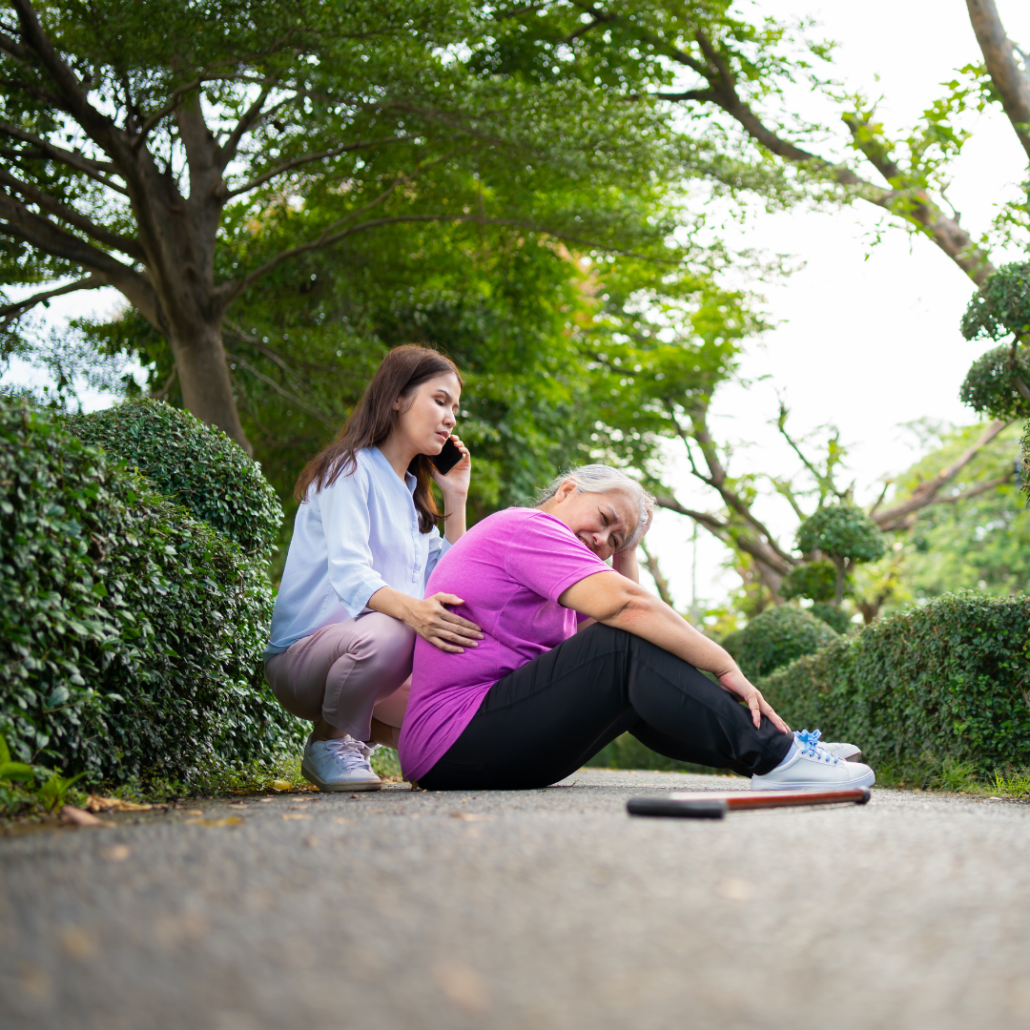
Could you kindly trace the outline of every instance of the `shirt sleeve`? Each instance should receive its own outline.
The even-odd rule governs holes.
[[[438,528],[434,526],[431,530],[429,536],[429,547],[422,593],[425,593],[429,579],[439,561],[452,545],[446,538],[441,536]]]
[[[564,523],[542,512],[534,512],[530,517],[516,524],[505,550],[505,570],[512,579],[547,599],[556,602],[562,593],[579,581],[597,573],[615,571],[581,543]]]
[[[351,474],[342,474],[332,486],[323,489],[317,494],[327,547],[329,576],[330,583],[351,617],[355,617],[364,608],[372,595],[387,584],[373,568],[373,558],[370,548],[369,481],[367,472],[358,465]]]

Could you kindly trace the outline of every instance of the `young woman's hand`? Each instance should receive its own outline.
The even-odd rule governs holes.
[[[782,732],[789,733],[791,729],[777,714],[764,698],[760,691],[742,674],[738,667],[720,675],[718,679],[722,688],[746,703],[750,709],[755,727],[759,728],[762,713]]]
[[[446,475],[442,475],[434,469],[433,474],[435,481],[440,487],[445,497],[458,499],[463,502],[468,493],[470,483],[471,465],[471,458],[470,453],[458,436],[452,434],[450,438],[462,453],[463,457]]]
[[[437,593],[420,601],[414,600],[410,601],[408,617],[403,620],[422,637],[441,650],[452,653],[463,653],[465,647],[476,647],[483,634],[477,625],[451,612],[446,606],[462,604],[463,600],[449,593]]]

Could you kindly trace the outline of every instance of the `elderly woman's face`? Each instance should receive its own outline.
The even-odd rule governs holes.
[[[586,547],[604,561],[620,549],[637,529],[638,507],[629,495],[618,490],[607,493],[595,493],[579,492],[572,480],[566,480],[559,488],[556,494],[540,507],[566,524]]]

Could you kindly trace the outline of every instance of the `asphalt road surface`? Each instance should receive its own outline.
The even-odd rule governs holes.
[[[741,779],[587,770],[548,790],[518,793],[414,794],[406,785],[363,795],[294,794],[187,805],[167,812],[115,817],[113,829],[47,829],[0,838],[0,1027],[64,1030],[263,1030],[267,1028],[402,1030],[480,1027],[514,1030],[829,1029],[1030,1027],[1030,805],[900,791],[876,791],[866,807],[732,813],[722,822],[630,818],[625,799],[663,790],[746,788]]]

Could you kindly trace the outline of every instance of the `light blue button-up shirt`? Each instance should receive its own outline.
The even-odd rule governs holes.
[[[272,619],[271,638],[265,657],[285,651],[291,644],[321,628],[359,615],[375,592],[386,585],[415,598],[422,598],[429,575],[450,545],[434,526],[428,534],[420,533],[418,513],[413,500],[416,478],[408,473],[402,481],[377,447],[357,451],[355,471],[339,477],[334,484],[315,493],[314,485],[299,508]]]

